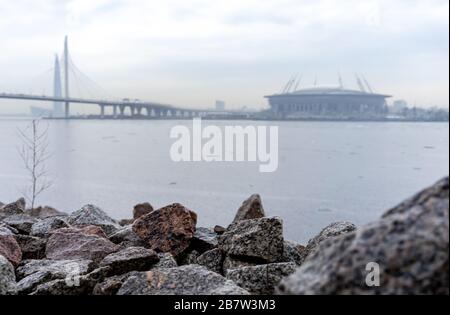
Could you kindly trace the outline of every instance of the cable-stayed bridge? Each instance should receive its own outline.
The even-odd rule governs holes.
[[[118,118],[123,117],[145,117],[149,118],[170,117],[189,117],[202,116],[208,113],[210,110],[199,110],[188,108],[183,108],[172,105],[126,98],[119,100],[115,100],[110,97],[108,93],[86,75],[77,68],[70,57],[68,45],[68,37],[65,38],[63,57],[60,60],[56,55],[54,67],[50,70],[53,74],[53,95],[30,93],[4,93],[0,92],[0,99],[19,100],[46,102],[53,102],[53,108],[50,115],[55,118],[70,118],[70,104],[85,104],[98,106],[100,111],[100,117],[106,117],[106,109],[111,109],[112,114],[110,116]],[[71,96],[71,88],[73,88],[73,82],[78,89],[81,82],[87,83],[87,91],[92,97],[79,97]],[[92,91],[97,92],[101,91],[102,97],[94,97]],[[72,83],[71,77],[74,79]]]

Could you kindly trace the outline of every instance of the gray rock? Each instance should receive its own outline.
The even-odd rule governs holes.
[[[109,267],[105,267],[94,270],[90,273],[86,275],[76,276],[69,279],[65,279],[53,280],[37,286],[37,288],[29,295],[88,295],[92,294],[94,288],[96,284],[103,281],[107,275],[109,271]]]
[[[17,285],[19,294],[28,294],[34,291],[38,285],[58,279],[71,279],[77,276],[86,274],[92,270],[94,266],[93,262],[89,260],[76,260],[54,261],[45,259],[43,260],[30,260],[23,262],[21,266],[17,270],[17,275],[20,280]]]
[[[85,206],[69,215],[68,219],[68,223],[73,226],[80,227],[91,225],[98,226],[102,228],[106,234],[110,235],[120,229],[122,227],[116,221],[111,218],[102,210],[100,208],[93,205],[85,205]]]
[[[223,253],[220,249],[216,248],[215,248],[204,253],[197,258],[197,262],[198,264],[203,266],[210,270],[219,274],[223,274],[223,263],[225,258]]]
[[[63,228],[69,227],[68,223],[65,221],[67,220],[62,217],[50,217],[43,219],[33,224],[31,228],[30,235],[33,236],[39,237],[48,238],[52,232],[58,229]]]
[[[120,295],[247,295],[247,291],[239,287],[231,281],[226,279],[218,274],[198,265],[188,265],[175,268],[161,269],[155,269],[151,271],[138,273],[131,276],[124,282],[117,294]]]
[[[0,201],[0,208],[2,208],[5,204],[4,203]]]
[[[30,232],[33,224],[34,224],[39,221],[37,219],[25,214],[16,214],[6,217],[3,221],[4,223],[14,228],[19,231],[19,233],[28,235]]]
[[[15,228],[11,227],[8,225],[2,222],[0,222],[0,235],[7,236],[13,236],[19,233]]]
[[[46,249],[46,257],[55,260],[83,259],[87,259],[99,262],[106,256],[119,250],[119,246],[104,238],[96,235],[86,234],[83,231],[75,229],[69,229],[60,229],[52,233],[47,242]]]
[[[309,255],[324,241],[328,239],[349,233],[354,231],[358,228],[354,224],[347,222],[337,222],[329,225],[322,230],[319,234],[309,241],[306,248]]]
[[[279,262],[293,262],[297,264],[299,266],[303,263],[306,258],[308,254],[307,248],[299,244],[289,241],[285,241],[284,244],[283,259]]]
[[[44,239],[27,235],[16,235],[15,238],[21,249],[22,253],[22,259],[26,260],[31,259],[41,259],[45,258],[46,239]]]
[[[151,269],[159,260],[159,256],[153,250],[140,247],[129,247],[114,253],[113,253],[105,257],[100,264],[100,267],[110,267],[110,275],[118,275],[126,273],[133,271],[147,271]]]
[[[159,268],[173,268],[178,267],[178,265],[175,259],[172,254],[168,253],[162,253],[158,254],[160,261],[153,266],[154,269]]]
[[[390,210],[379,220],[363,227],[354,232],[330,239],[322,243],[318,248],[293,275],[283,280],[278,288],[278,292],[284,294],[423,294],[449,294],[449,181],[447,177],[430,188],[423,191],[395,208]],[[373,273],[373,263],[378,264],[380,271],[380,286],[368,286],[366,280],[377,280]]]
[[[200,253],[216,248],[218,245],[218,234],[216,233],[212,230],[207,228],[206,228],[201,227],[197,228],[195,233],[194,236],[191,241],[190,248],[195,250]]]
[[[265,217],[265,213],[260,196],[261,195],[255,194],[254,194],[244,201],[240,208],[239,208],[233,221],[233,223],[243,220],[252,219],[256,219]]]
[[[24,214],[26,203],[24,198],[20,198],[20,199],[13,203],[7,204],[0,208],[0,221],[12,215]]]
[[[262,260],[269,263],[279,261],[283,255],[283,224],[280,218],[275,217],[271,218],[263,218],[239,221],[230,225],[225,233],[219,237],[219,248],[230,255],[235,256],[244,256]]]
[[[260,295],[272,295],[276,287],[284,277],[288,276],[295,272],[297,265],[294,263],[273,263],[275,264],[270,264],[246,267],[243,267],[238,269],[230,270],[227,274],[227,278],[235,282],[239,286],[249,291],[250,293]]]
[[[114,233],[109,237],[110,241],[111,241],[116,244],[120,244],[125,247],[147,247],[148,245],[147,243],[137,236],[137,235],[133,230],[131,225],[122,228]]]
[[[108,296],[116,295],[118,291],[127,278],[132,274],[136,273],[135,271],[134,273],[130,273],[106,278],[101,282],[96,284],[93,290],[93,295]]]
[[[260,264],[265,264],[265,262],[247,258],[245,257],[235,257],[227,255],[226,255],[223,261],[222,272],[223,270],[223,275],[227,275],[228,271],[241,268],[241,267],[245,267],[256,266]]]
[[[4,256],[0,255],[0,295],[17,295],[16,279],[13,266]]]

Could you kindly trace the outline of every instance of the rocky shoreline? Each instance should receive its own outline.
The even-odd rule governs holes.
[[[254,195],[247,199],[237,211],[234,221],[227,227],[197,228],[197,214],[180,204],[173,204],[156,210],[148,203],[136,205],[133,210],[133,218],[117,222],[95,205],[87,205],[69,215],[49,207],[28,210],[23,199],[5,205],[0,202],[0,295],[209,295],[336,294],[449,294],[449,179],[445,178],[385,213],[380,220],[360,227],[347,222],[332,223],[304,246],[284,239],[282,218],[267,217],[260,196]],[[380,268],[379,285],[369,286],[366,282],[369,263],[376,263]]]

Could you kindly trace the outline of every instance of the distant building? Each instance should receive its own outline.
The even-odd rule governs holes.
[[[392,96],[370,92],[346,89],[339,87],[334,88],[326,87],[313,87],[315,88],[302,89],[290,92],[265,96],[269,101],[270,110],[273,115],[280,118],[372,118],[376,118],[386,115],[386,99]]]
[[[220,100],[216,100],[215,105],[215,110],[218,111],[224,111],[225,109],[226,102],[225,104],[225,102]]]
[[[408,107],[408,103],[404,100],[395,100],[393,103],[391,109],[390,107],[390,112],[396,114],[400,114],[404,113],[404,112]]]

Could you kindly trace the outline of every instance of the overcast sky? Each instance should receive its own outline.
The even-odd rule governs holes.
[[[346,87],[355,88],[354,72],[363,73],[376,91],[393,95],[397,99],[405,99],[411,104],[449,107],[449,0],[443,0],[214,0],[169,0],[165,1],[139,0],[0,0],[0,90],[50,94],[54,53],[62,53],[64,34],[69,36],[72,59],[81,70],[115,97],[130,97],[195,107],[211,107],[216,99],[226,100],[228,107],[261,107],[265,105],[264,95],[278,92],[290,77],[298,72],[304,75],[303,86],[312,85],[316,77],[319,85],[337,85],[340,70]],[[29,111],[27,106],[14,106],[2,100],[0,112]]]

